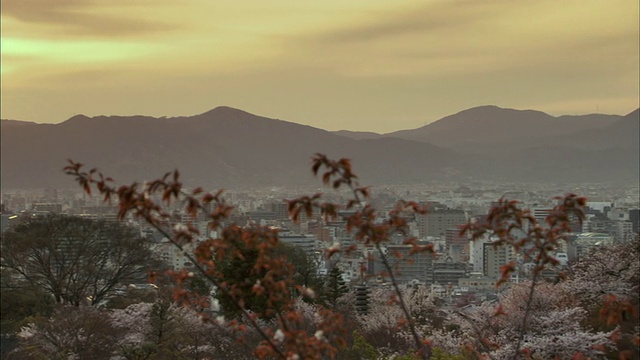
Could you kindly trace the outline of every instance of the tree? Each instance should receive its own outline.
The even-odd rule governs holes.
[[[318,274],[318,263],[301,248],[297,246],[280,242],[275,249],[276,254],[282,257],[283,260],[293,265],[295,271],[293,276],[295,284],[306,288],[320,288],[322,281]],[[307,297],[305,300],[309,300]]]
[[[42,316],[47,317],[51,315],[54,309],[55,304],[52,298],[44,291],[41,288],[17,282],[9,269],[0,269],[0,274],[1,282],[0,289],[2,296],[2,301],[0,301],[0,314],[1,322],[0,333],[5,334],[13,334],[22,326],[27,318],[31,317]]]
[[[319,283],[316,265],[303,250],[295,246],[279,242],[274,247],[270,247],[261,254],[257,249],[230,239],[229,246],[235,248],[239,253],[228,252],[216,262],[218,274],[223,284],[234,286],[236,296],[219,291],[214,292],[225,316],[229,318],[237,318],[242,312],[232,304],[236,301],[242,301],[246,309],[266,319],[272,318],[274,314],[273,308],[269,308],[267,294],[254,294],[252,290],[257,281],[267,275],[269,267],[261,267],[260,257],[268,257],[280,264],[281,277],[288,278],[289,286],[288,292],[291,297],[301,295],[297,288],[315,288]],[[185,281],[196,278],[207,279],[195,275]],[[313,301],[315,300],[305,296],[305,300]]]
[[[324,283],[324,288],[322,291],[322,296],[324,301],[334,309],[337,307],[339,298],[346,294],[349,290],[343,278],[343,274],[341,270],[336,266],[334,266],[329,273]]]
[[[1,281],[0,292],[1,296],[0,301],[0,338],[2,342],[0,346],[0,358],[4,359],[4,356],[11,352],[17,344],[17,340],[16,333],[24,326],[34,319],[42,317],[47,318],[53,313],[55,305],[53,299],[48,293],[37,287],[17,282],[9,269],[3,268],[0,271],[0,277]]]
[[[19,348],[10,355],[10,359],[57,359],[61,360],[72,359],[110,359],[116,348],[117,340],[120,334],[117,328],[113,326],[107,313],[92,307],[67,307],[61,306],[50,319],[39,319],[22,328],[18,335],[21,340]]]
[[[570,265],[568,273],[568,279],[563,285],[577,298],[581,305],[589,313],[584,323],[601,331],[608,331],[615,330],[613,338],[616,343],[618,352],[622,355],[631,356],[638,353],[640,345],[638,341],[640,337],[640,260],[640,236],[636,236],[632,241],[596,248],[581,256],[578,261]]]
[[[448,321],[449,325],[454,325],[455,331],[437,331],[432,338],[435,344],[453,353],[462,353],[466,349],[472,349],[479,355],[497,359],[513,359],[520,336],[523,344],[520,353],[530,357],[543,359],[560,358],[572,358],[577,352],[588,358],[601,357],[612,344],[610,338],[611,332],[594,331],[581,324],[587,313],[564,286],[545,282],[537,285],[532,300],[529,296],[531,287],[530,281],[513,285],[501,295],[498,304],[485,303],[479,306],[453,312]],[[523,335],[521,325],[525,316],[529,318]]]
[[[2,235],[2,266],[11,271],[23,282],[47,292],[54,298],[56,303],[78,306],[84,303],[95,305],[100,303],[115,291],[118,285],[136,282],[145,278],[152,258],[151,253],[145,241],[132,230],[119,223],[110,223],[66,216],[47,216],[16,227]]]
[[[167,297],[161,296],[153,302],[133,304],[123,309],[112,310],[90,307],[61,307],[49,318],[38,318],[22,328],[18,335],[21,340],[18,347],[9,354],[9,359],[119,359],[136,360],[189,359],[233,359],[246,358],[251,354],[249,350],[235,342],[235,334],[229,329],[210,322],[203,322],[196,311],[173,302]]]
[[[431,330],[431,323],[439,317],[428,286],[402,286],[401,295],[405,302],[410,315],[408,319],[400,307],[388,305],[390,301],[395,295],[395,291],[388,287],[377,287],[372,290],[370,296],[370,305],[367,315],[358,317],[361,335],[380,352],[385,356],[400,355],[413,355],[414,350],[412,335],[406,325],[410,320],[420,334],[428,334]]]
[[[228,228],[226,240],[227,251],[217,259],[215,265],[211,267],[211,276],[215,276],[218,280],[219,285],[215,290],[215,295],[218,300],[224,315],[228,318],[234,319],[243,316],[243,311],[237,307],[235,303],[241,303],[243,308],[252,312],[261,318],[270,319],[286,305],[286,299],[270,299],[270,295],[265,291],[255,291],[261,283],[261,279],[265,278],[268,274],[276,281],[292,281],[294,272],[291,264],[285,261],[276,253],[275,234],[266,229],[253,229],[251,239],[241,235],[243,230],[238,226]],[[268,266],[260,260],[264,258],[280,261],[280,270],[277,274]]]

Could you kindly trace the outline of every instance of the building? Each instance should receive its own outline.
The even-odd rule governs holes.
[[[270,212],[274,214],[274,216],[275,220],[280,221],[284,221],[289,220],[288,204],[285,202],[275,202],[268,204],[267,208]]]
[[[445,238],[448,230],[449,229],[457,228],[459,225],[463,225],[467,223],[467,215],[462,209],[434,208],[430,208],[427,214],[421,215],[416,215],[418,231],[420,238],[425,238],[429,236]]]
[[[58,203],[33,203],[32,206],[32,213],[37,215],[48,214],[61,214],[62,212],[62,204]]]
[[[615,239],[619,242],[627,242],[633,240],[637,234],[633,230],[633,225],[632,221],[626,220],[628,221],[618,221],[615,225],[615,235],[614,233]]]
[[[553,208],[536,208],[532,209],[532,214],[539,224],[545,224],[545,220],[547,216],[551,214],[553,210]]]
[[[432,264],[432,276],[431,281],[427,284],[437,284],[445,286],[458,286],[459,279],[467,277],[469,268],[469,263],[458,262],[454,261],[450,256],[440,261],[434,261]]]
[[[260,208],[260,209],[249,211],[245,214],[250,218],[250,221],[252,221],[256,223],[274,223],[276,220],[276,214],[272,211],[267,210]]]
[[[411,282],[415,280],[421,283],[430,284],[432,280],[432,274],[434,255],[430,252],[410,253],[414,246],[408,245],[388,244],[384,250],[388,261],[390,265],[394,270],[393,274],[397,282],[402,284]],[[369,260],[368,271],[369,275],[376,276],[387,274],[387,270],[381,260],[378,252],[374,250]],[[382,276],[383,281],[388,281],[388,277]],[[420,243],[420,245],[427,245],[427,243]]]
[[[309,257],[315,257],[317,239],[311,235],[306,235],[286,233],[279,235],[279,239],[281,243],[282,243],[302,249]]]
[[[516,259],[515,251],[511,245],[506,244],[498,245],[493,242],[486,242],[482,244],[483,248],[482,273],[485,277],[496,279],[500,278],[502,275],[501,267],[506,264]]]
[[[632,229],[633,233],[638,234],[640,233],[640,209],[632,209],[630,210],[629,211],[629,219],[632,223]]]
[[[177,271],[184,269],[192,269],[194,265],[187,257],[184,253],[192,253],[197,245],[194,243],[185,244],[182,251],[166,238],[159,243],[152,245],[151,249],[160,259],[164,261],[170,266],[172,270]]]
[[[455,227],[446,230],[446,238],[445,236],[446,250],[448,256],[452,258],[454,262],[469,262],[470,258],[470,241],[469,236],[465,235],[461,235],[462,226]]]
[[[579,259],[582,255],[586,253],[592,249],[600,246],[604,246],[613,244],[614,240],[612,236],[608,234],[600,233],[590,233],[584,233],[577,235],[574,243],[576,256]]]
[[[118,214],[120,209],[116,206],[100,205],[102,206],[81,206],[79,213],[73,214],[80,217],[96,221],[119,222]]]
[[[480,273],[471,273],[469,277],[461,278],[459,279],[458,284],[459,288],[464,290],[466,292],[475,293],[479,293],[496,292],[496,279],[485,276]]]

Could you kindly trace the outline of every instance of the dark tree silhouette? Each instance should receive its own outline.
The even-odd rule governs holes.
[[[341,270],[335,265],[328,274],[324,284],[324,288],[322,292],[322,297],[325,303],[333,308],[336,308],[338,303],[338,299],[343,295],[347,293],[349,290],[343,278],[343,274]]]
[[[76,217],[49,216],[42,218],[34,219],[7,232],[2,236],[2,266],[7,269],[24,282],[49,293],[57,303],[78,306],[84,303],[94,305],[99,303],[115,291],[118,285],[131,283],[145,278],[152,258],[150,250],[144,240],[130,229],[119,223],[110,223],[90,220]]]

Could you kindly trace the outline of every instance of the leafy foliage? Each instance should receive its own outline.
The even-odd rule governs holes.
[[[32,317],[49,317],[53,312],[55,304],[52,297],[45,291],[37,287],[15,281],[9,269],[2,269],[1,277],[2,283],[0,289],[2,296],[2,301],[0,301],[1,329],[1,334],[9,334],[17,332],[21,327],[25,325],[25,320]]]
[[[334,266],[329,273],[326,278],[322,292],[322,299],[325,303],[333,308],[337,308],[338,301],[342,296],[346,294],[349,290],[343,278],[343,274],[341,270],[336,266]]]

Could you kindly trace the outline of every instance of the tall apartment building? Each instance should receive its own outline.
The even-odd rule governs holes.
[[[446,234],[445,240],[447,249],[448,256],[452,258],[456,262],[469,262],[470,258],[470,238],[466,235],[461,235],[460,233],[462,226],[460,225],[459,227],[447,229]]]
[[[512,246],[508,245],[496,245],[496,239],[489,236],[485,236],[470,243],[471,250],[470,255],[470,261],[473,265],[473,272],[481,274],[486,277],[496,279],[501,276],[501,266],[517,258]]]
[[[632,230],[635,234],[639,234],[640,232],[640,209],[632,209],[630,210],[629,211],[629,219],[632,223]]]
[[[633,225],[632,221],[626,220],[628,221],[619,221],[616,223],[614,236],[618,242],[627,242],[633,240],[637,234],[633,230]]]
[[[448,230],[464,224],[467,222],[467,215],[462,209],[455,209],[431,208],[427,214],[423,215],[417,215],[416,217],[419,235],[422,238],[429,236],[445,238]]]
[[[513,260],[515,260],[516,256],[512,246],[508,245],[497,245],[491,242],[486,242],[482,244],[483,248],[482,271],[483,275],[492,278],[496,279],[500,277],[502,273],[501,271],[501,267]]]
[[[547,216],[551,215],[553,211],[553,207],[546,207],[544,208],[535,208],[531,209],[534,217],[538,222],[541,226],[546,226],[546,222],[545,220]],[[570,226],[573,233],[579,233],[583,231],[582,223],[574,216],[572,216],[570,222]]]
[[[274,214],[274,218],[279,221],[284,221],[289,219],[288,206],[289,205],[285,202],[274,202],[267,205],[267,210],[268,210]]]

